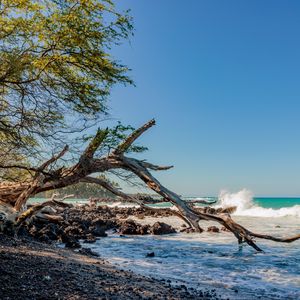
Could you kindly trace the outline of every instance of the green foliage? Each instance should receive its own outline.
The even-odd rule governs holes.
[[[0,166],[2,166],[15,165],[16,163],[21,164],[25,167],[28,166],[28,162],[24,155],[21,154],[6,147],[2,146],[0,149]],[[1,180],[14,181],[24,181],[29,178],[30,178],[30,174],[27,170],[18,168],[4,168],[0,167],[0,176]],[[0,139],[4,140],[5,139],[1,133],[0,134]],[[1,143],[4,144],[4,142]]]
[[[111,86],[117,83],[132,84],[127,75],[128,68],[117,61],[109,54],[112,46],[128,38],[132,31],[132,23],[128,12],[122,13],[117,12],[112,2],[107,0],[2,0],[0,3],[0,132],[12,143],[18,141],[14,146],[31,148],[36,146],[37,140],[48,141],[64,133],[76,130],[80,131],[107,112],[105,101],[110,92]]]
[[[135,130],[135,128],[130,125],[124,125],[120,123],[122,122],[118,122],[118,124],[112,128],[107,128],[108,133],[105,138],[103,142],[101,144],[101,151],[104,152],[109,152],[117,147],[131,132]],[[144,146],[134,144],[129,147],[130,148],[126,151],[127,153],[131,152],[140,153],[145,151],[149,149],[148,148]],[[84,142],[88,141],[94,137],[93,135],[89,135],[82,138]]]

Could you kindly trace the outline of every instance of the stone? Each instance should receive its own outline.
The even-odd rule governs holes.
[[[229,230],[224,226],[222,226],[221,229],[221,231],[228,232],[230,232],[230,230]]]
[[[93,251],[89,248],[81,248],[78,252],[84,255],[92,256],[97,257],[99,257],[99,254]]]
[[[218,227],[214,226],[211,226],[207,228],[208,233],[209,232],[213,232],[217,233],[221,231],[220,230]]]
[[[149,231],[151,234],[158,235],[169,234],[176,233],[176,230],[171,226],[165,223],[161,222],[157,222],[153,224],[154,225],[150,227]]]
[[[146,254],[146,257],[155,257],[155,253],[154,252],[150,252]]]
[[[123,222],[122,223],[119,229],[119,233],[122,234],[129,234],[135,235],[133,234],[138,234],[138,225],[135,221],[131,220],[127,220]]]
[[[84,243],[95,243],[96,242],[96,238],[91,234],[89,234],[86,236],[86,240],[85,238]]]

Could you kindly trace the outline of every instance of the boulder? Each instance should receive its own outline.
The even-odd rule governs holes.
[[[94,226],[90,227],[90,232],[91,230],[92,234],[98,237],[106,237],[107,235],[105,231],[107,229],[106,226],[107,225],[100,225],[96,223]]]
[[[221,231],[220,230],[218,227],[214,226],[211,226],[207,228],[208,233],[209,232],[213,232],[217,233]]]
[[[79,242],[76,238],[63,234],[61,237],[62,242],[64,243],[66,248],[76,249],[77,248],[81,248],[81,246]]]
[[[85,238],[84,243],[95,243],[96,242],[96,238],[91,234],[89,234],[86,236],[86,240]]]
[[[131,220],[127,220],[123,222],[122,222],[120,227],[119,228],[119,233],[122,234],[127,234],[131,235],[138,234],[138,225],[135,221]]]
[[[146,257],[155,257],[155,253],[154,252],[150,252],[146,254]]]
[[[161,222],[157,222],[153,224],[154,225],[150,227],[149,231],[151,234],[158,235],[169,234],[176,233],[176,230],[171,226],[165,223]]]

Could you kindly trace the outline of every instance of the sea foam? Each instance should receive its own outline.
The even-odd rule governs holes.
[[[253,197],[253,193],[247,189],[243,189],[235,193],[231,193],[225,190],[221,191],[218,198],[219,198],[218,202],[216,206],[221,207],[225,207],[236,206],[237,209],[233,215],[241,216],[264,217],[285,217],[287,216],[300,217],[300,205],[295,205],[291,207],[283,207],[278,209],[270,208],[265,208],[258,205],[254,202]]]

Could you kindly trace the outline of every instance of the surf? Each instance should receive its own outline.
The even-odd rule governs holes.
[[[253,193],[249,190],[243,189],[235,193],[232,193],[228,191],[224,190],[221,191],[218,197],[218,201],[215,207],[223,207],[223,208],[235,206],[237,210],[232,214],[238,216],[261,217],[271,217],[269,218],[286,217],[290,216],[293,217],[300,217],[300,205],[297,204],[290,207],[272,208],[266,208],[261,206],[255,202]]]

